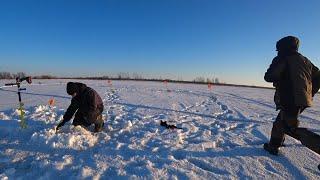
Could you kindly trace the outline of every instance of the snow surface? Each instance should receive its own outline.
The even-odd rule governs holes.
[[[215,86],[209,91],[206,85],[176,84],[168,83],[169,92],[163,83],[152,82],[113,81],[111,86],[105,81],[82,81],[92,88],[96,89],[103,99],[105,106],[104,115],[106,123],[105,131],[98,133],[93,133],[81,127],[73,127],[70,122],[65,125],[58,134],[53,129],[61,119],[70,102],[70,98],[65,91],[66,80],[35,80],[32,85],[26,85],[27,90],[22,94],[28,128],[23,130],[19,126],[19,116],[16,87],[2,87],[7,81],[0,81],[0,139],[0,179],[106,179],[125,178],[138,179],[142,178],[153,179],[319,179],[320,173],[316,166],[320,163],[320,157],[306,148],[297,141],[288,137],[285,143],[286,147],[281,148],[279,156],[273,156],[262,150],[262,144],[269,140],[272,124],[277,114],[273,102],[273,90],[235,87]],[[318,94],[315,98],[315,105],[300,116],[301,126],[308,127],[319,134],[320,130],[319,112],[320,100]],[[159,125],[162,119],[183,129],[166,129]],[[48,103],[51,98],[55,98],[55,105],[51,107]]]

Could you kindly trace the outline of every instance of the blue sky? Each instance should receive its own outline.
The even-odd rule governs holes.
[[[300,38],[301,42],[300,52],[311,59],[315,65],[320,66],[320,35],[320,1],[283,0],[264,1],[252,0],[223,0],[219,1],[209,0],[92,0],[57,0],[53,1],[33,0],[0,0],[0,71],[8,71],[12,72],[23,71],[31,75],[48,74],[62,76],[94,76],[115,74],[122,72],[139,73],[148,77],[160,77],[191,80],[198,76],[209,77],[218,77],[222,82],[255,85],[269,85],[262,80],[264,73],[276,54],[275,47],[275,42],[283,36],[294,35]]]

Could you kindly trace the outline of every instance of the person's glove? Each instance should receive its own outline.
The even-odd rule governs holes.
[[[62,121],[57,125],[56,130],[57,131],[63,126],[64,126],[65,123],[66,122]]]

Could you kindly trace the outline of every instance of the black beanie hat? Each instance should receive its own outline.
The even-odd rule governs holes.
[[[68,82],[67,84],[67,88],[66,89],[68,94],[71,95],[77,92],[78,91],[78,87],[77,87],[76,83],[72,82]]]
[[[277,40],[276,46],[276,50],[279,51],[298,51],[299,45],[299,39],[296,37],[292,36],[288,36],[283,38],[278,41]]]

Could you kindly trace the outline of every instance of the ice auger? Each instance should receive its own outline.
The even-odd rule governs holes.
[[[27,127],[24,116],[25,114],[24,108],[24,104],[22,103],[21,96],[21,91],[25,91],[27,89],[25,88],[21,88],[20,85],[23,81],[25,81],[30,84],[32,83],[32,81],[31,77],[25,77],[21,78],[17,77],[15,83],[8,83],[4,85],[7,86],[17,86],[18,90],[17,92],[18,94],[19,102],[19,106],[18,110],[20,111],[19,120],[20,118],[20,124],[21,128],[25,128]]]

